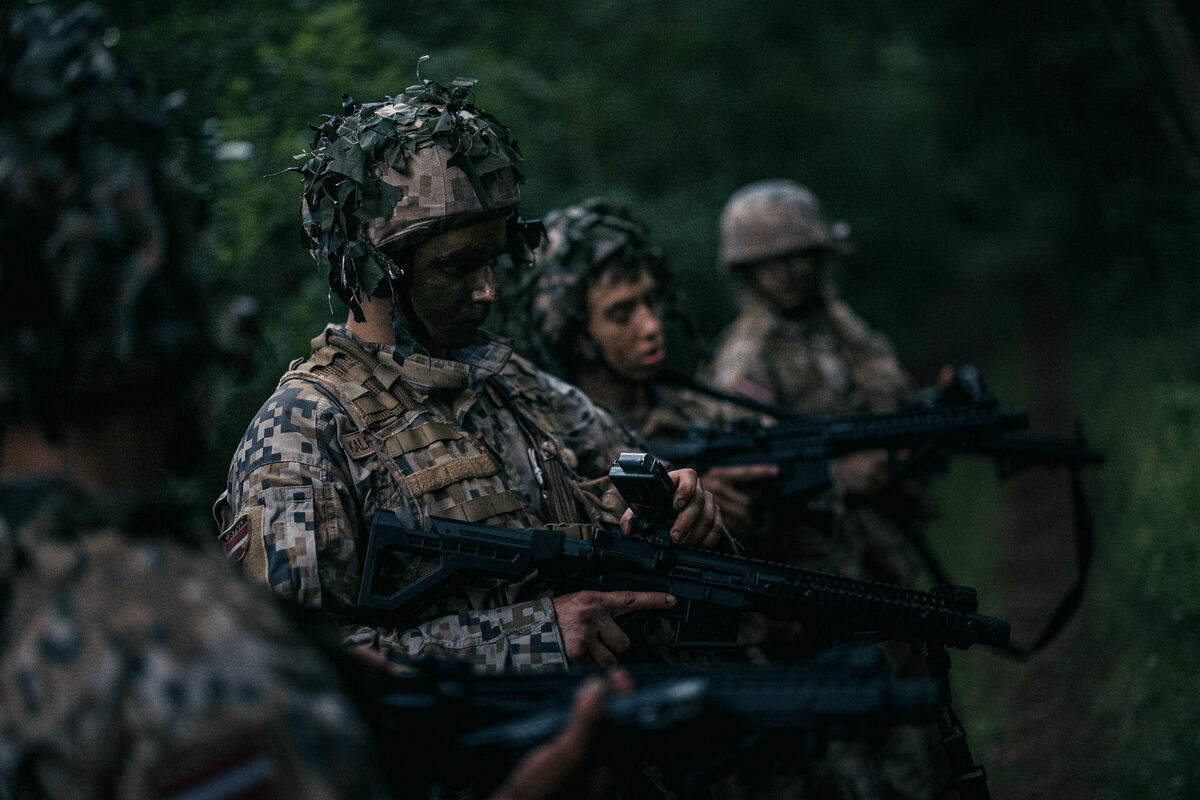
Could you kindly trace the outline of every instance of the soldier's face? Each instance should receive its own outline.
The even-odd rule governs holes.
[[[587,299],[587,326],[592,338],[592,346],[599,347],[601,355],[610,368],[623,377],[638,381],[650,380],[662,368],[666,355],[662,313],[655,280],[645,271],[631,277],[626,273],[609,271],[602,274],[599,280],[589,289]]]
[[[502,218],[494,218],[443,233],[418,246],[414,252],[413,277],[410,295],[414,312],[427,331],[432,345],[445,350],[458,349],[471,343],[499,297],[499,291],[492,268],[493,259],[504,250],[506,242],[506,221]]]
[[[822,255],[814,251],[806,251],[760,262],[752,268],[753,284],[759,295],[777,309],[786,313],[802,312],[819,304]]]

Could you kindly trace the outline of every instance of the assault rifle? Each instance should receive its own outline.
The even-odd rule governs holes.
[[[651,752],[665,780],[677,794],[690,795],[752,758],[774,754],[817,755],[829,741],[880,735],[892,724],[933,722],[943,698],[943,686],[932,678],[895,679],[876,648],[855,647],[826,651],[812,661],[788,664],[629,665],[634,693],[608,700],[595,760],[638,772],[644,755]],[[470,777],[481,789],[498,780],[522,753],[556,735],[569,717],[573,695],[583,680],[601,672],[574,667],[566,674],[478,674],[465,662],[429,659],[400,675],[372,675],[357,692],[383,752],[410,755],[396,766],[398,782],[412,788],[412,763],[422,763],[422,773],[443,777],[470,763]]]
[[[851,453],[872,450],[899,450],[934,445],[950,448],[968,448],[980,442],[995,440],[1003,434],[1028,427],[1028,415],[1023,409],[999,409],[983,404],[924,408],[907,411],[827,417],[792,417],[767,425],[754,418],[739,419],[722,429],[702,424],[693,427],[684,441],[651,440],[648,447],[654,454],[677,466],[692,467],[702,473],[715,466],[773,464],[779,468],[779,476],[773,480],[774,496],[783,498],[812,493],[830,486],[830,460]]]
[[[1009,638],[1009,622],[979,614],[975,590],[961,586],[937,587],[929,592],[671,544],[668,533],[673,487],[660,462],[646,454],[623,454],[610,473],[641,521],[648,538],[629,537],[598,528],[586,539],[572,539],[559,530],[521,530],[433,518],[429,530],[408,528],[389,510],[376,511],[371,529],[357,605],[386,616],[450,579],[495,578],[518,580],[534,572],[560,590],[627,590],[669,592],[679,600],[672,610],[655,613],[671,622],[665,645],[717,647],[735,645],[741,611],[760,611],[773,616],[804,620],[807,630],[827,642],[843,641],[867,634],[920,646],[968,648],[975,643],[1002,648]],[[436,565],[417,580],[399,587],[393,579],[414,556]],[[649,474],[658,485],[642,479]]]

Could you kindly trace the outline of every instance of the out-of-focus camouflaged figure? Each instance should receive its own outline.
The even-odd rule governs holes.
[[[701,370],[697,379],[712,387],[809,414],[891,411],[910,390],[910,381],[888,341],[859,318],[837,295],[830,262],[846,249],[844,225],[829,225],[813,192],[791,180],[763,180],[746,185],[732,194],[721,215],[718,262],[741,284],[743,308],[739,316],[718,338],[711,363]],[[890,483],[883,460],[867,454],[841,459],[836,466],[832,518],[823,524],[805,525],[778,543],[779,557],[805,567],[830,570],[857,577],[911,585],[916,575],[901,525],[913,522],[905,516],[922,512],[919,489]],[[934,731],[902,726],[891,732],[882,746],[867,742],[838,743],[827,754],[828,780],[845,797],[935,798],[948,795],[948,773]],[[909,655],[888,649],[901,673],[924,669]]]
[[[194,429],[198,380],[213,363],[205,312],[195,292],[207,284],[197,234],[203,204],[187,187],[195,151],[168,107],[145,93],[104,43],[116,38],[90,5],[60,16],[48,5],[27,5],[4,16],[0,47],[0,92],[7,112],[0,120],[0,304],[0,627],[0,798],[88,798],[243,797],[352,798],[377,796],[368,776],[367,733],[328,662],[260,590],[235,576],[218,557],[185,544],[184,512],[163,489],[165,450],[180,429]]]
[[[752,183],[732,194],[720,219],[719,262],[745,286],[743,313],[719,336],[712,361],[700,376],[707,385],[811,414],[853,411],[883,411],[892,409],[911,384],[887,339],[867,326],[837,295],[829,261],[845,245],[838,226],[829,226],[813,193],[791,180],[767,180]]]
[[[233,458],[227,491],[215,506],[226,552],[284,598],[309,608],[321,608],[342,625],[347,642],[370,645],[397,659],[431,652],[466,659],[483,668],[551,669],[563,666],[568,656],[555,599],[542,582],[480,581],[446,586],[382,625],[357,608],[363,553],[372,516],[378,509],[393,509],[409,525],[426,526],[432,516],[515,527],[562,526],[574,532],[616,520],[616,499],[606,472],[630,435],[577,389],[547,375],[513,352],[510,342],[478,330],[497,294],[492,267],[498,258],[521,266],[541,231],[519,221],[516,214],[522,160],[506,129],[470,101],[468,81],[445,87],[427,79],[385,102],[367,104],[322,124],[304,167],[304,238],[315,258],[329,268],[331,287],[352,311],[346,326],[333,325],[314,340],[310,357],[294,362],[247,431]],[[416,579],[433,565],[417,558],[397,568],[401,584]]]
[[[290,619],[264,601],[260,588],[236,579],[220,559],[172,541],[169,508],[114,504],[111,497],[95,498],[62,483],[0,482],[0,514],[15,519],[10,531],[0,519],[4,558],[0,583],[7,598],[0,655],[0,798],[94,798],[237,797],[353,798],[374,796],[366,730],[323,655],[297,633]]]
[[[837,295],[829,263],[845,246],[844,235],[826,221],[816,198],[807,188],[789,180],[763,180],[746,185],[731,196],[721,215],[718,260],[742,286],[743,312],[718,338],[711,363],[700,371],[698,380],[715,388],[810,414],[891,411],[910,389],[910,380],[886,339],[863,323]],[[886,474],[879,480],[863,480],[860,474],[840,484],[838,513],[823,536],[812,536],[788,550],[789,559],[804,566],[834,570],[854,576],[907,584],[915,577],[902,536],[896,526],[895,510],[879,506],[884,494],[854,491],[861,484],[887,483]],[[867,457],[844,459],[839,465],[847,474],[871,470]],[[888,498],[902,506],[898,513],[912,513],[912,495],[892,492]]]

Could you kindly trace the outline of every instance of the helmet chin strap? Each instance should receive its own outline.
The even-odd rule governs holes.
[[[420,320],[411,301],[411,295],[407,287],[398,285],[399,281],[389,281],[392,301],[391,317],[394,332],[397,342],[411,338],[427,351],[433,351],[432,339],[427,328]]]

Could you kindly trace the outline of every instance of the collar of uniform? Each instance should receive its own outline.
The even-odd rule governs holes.
[[[511,340],[481,330],[472,344],[451,353],[450,359],[433,358],[407,331],[397,331],[397,345],[390,346],[357,338],[342,326],[330,326],[336,333],[353,339],[384,362],[390,362],[398,368],[405,383],[414,393],[426,396],[434,390],[450,390],[475,389],[490,377],[500,372],[508,362],[513,352]]]
[[[741,300],[743,319],[753,319],[757,324],[755,329],[764,331],[768,335],[789,338],[798,337],[802,338],[818,327],[817,320],[825,317],[825,311],[802,318],[793,318],[784,315],[771,305],[749,290],[743,292]]]

